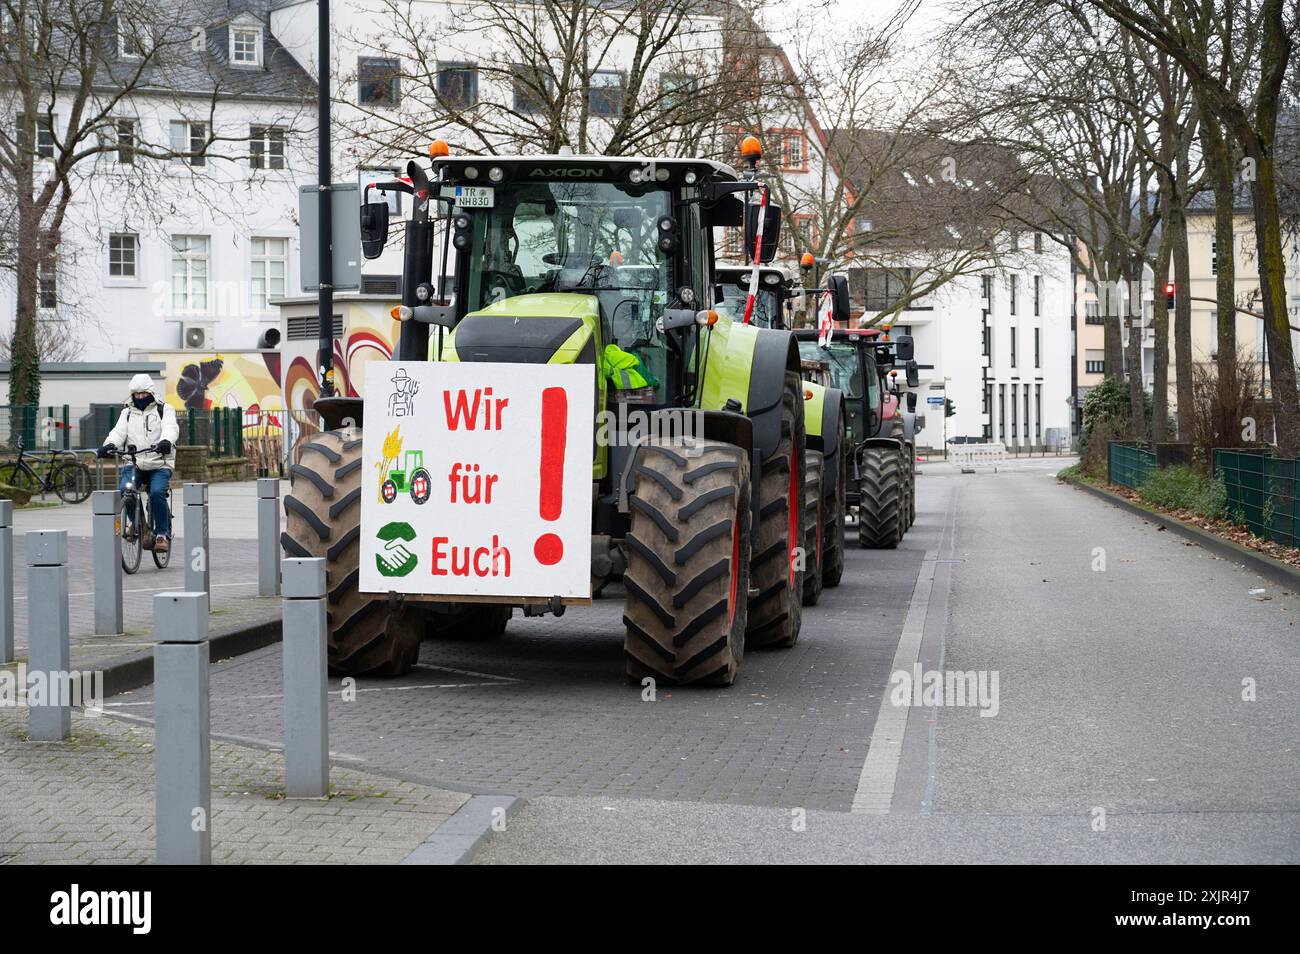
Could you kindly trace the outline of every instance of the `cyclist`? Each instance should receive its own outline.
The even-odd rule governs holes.
[[[134,375],[129,384],[129,396],[116,424],[98,453],[102,458],[112,455],[122,446],[129,451],[139,449],[135,462],[147,480],[155,539],[154,550],[166,552],[171,537],[170,516],[166,497],[174,465],[174,444],[180,434],[174,409],[161,401],[156,394],[154,384],[149,375],[141,373]],[[123,467],[119,488],[123,492],[134,477],[133,466]],[[156,445],[156,451],[142,450]]]

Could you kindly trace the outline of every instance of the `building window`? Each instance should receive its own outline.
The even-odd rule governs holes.
[[[439,63],[436,81],[438,96],[445,105],[453,109],[464,109],[474,106],[478,100],[478,68],[468,63]]]
[[[682,73],[667,73],[662,76],[660,83],[664,110],[673,110],[687,106],[697,91],[698,83],[694,75]]]
[[[1036,232],[1034,238],[1034,252],[1037,254],[1041,254],[1043,250],[1043,234],[1040,232]]]
[[[42,310],[55,310],[58,304],[57,277],[57,266],[55,262],[45,261],[40,264],[38,271],[37,294],[37,307]]]
[[[109,277],[113,279],[134,279],[138,277],[137,269],[139,245],[138,236],[132,233],[114,233],[109,236]]]
[[[1010,366],[1014,369],[1017,365],[1017,328],[1013,327],[1010,330]]]
[[[1034,330],[1034,368],[1041,368],[1041,329],[1036,327]]]
[[[1018,394],[1019,386],[1013,383],[1010,387],[1010,435],[1013,442],[1015,441],[1019,433],[1018,426]]]
[[[261,62],[261,30],[249,28],[232,28],[230,36],[231,52],[231,62],[237,65],[258,66]]]
[[[1035,275],[1033,285],[1033,315],[1038,317],[1041,313],[1041,299],[1042,279],[1040,275]]]
[[[803,131],[795,131],[782,133],[783,163],[782,167],[783,171],[804,171],[807,167],[806,142]]]
[[[250,126],[250,168],[257,169],[283,170],[285,166],[285,128],[274,126]]]
[[[893,270],[881,268],[869,268],[864,270],[866,282],[866,311],[882,312],[895,309],[906,296],[910,280],[910,269]]]
[[[793,218],[794,230],[797,234],[796,238],[807,250],[815,250],[818,246],[817,216],[813,214],[795,214]]]
[[[1009,313],[1016,316],[1017,310],[1018,286],[1018,275],[1012,275],[1009,279]]]
[[[401,64],[398,58],[359,57],[357,62],[358,88],[358,105],[387,108],[400,106],[401,94],[400,80]]]
[[[30,149],[34,132],[36,156],[41,159],[53,159],[55,151],[55,142],[53,116],[47,115],[37,116],[33,122],[29,122],[25,116],[21,114],[17,118],[16,124],[18,145],[20,149]]]
[[[991,356],[991,347],[992,335],[990,326],[986,323],[982,329],[982,344],[983,348],[982,353],[985,357]]]
[[[991,302],[992,288],[993,280],[991,275],[985,275],[981,277],[981,298],[986,302]]]
[[[1217,275],[1217,237],[1211,241],[1211,275]]]
[[[1105,322],[1099,313],[1099,302],[1085,302],[1085,323],[1089,325],[1101,325]]]
[[[112,122],[115,140],[116,160],[119,164],[130,165],[135,163],[137,141],[136,122],[132,119],[117,119]]]
[[[118,36],[118,54],[120,58],[137,60],[143,58],[146,54],[145,46],[136,28],[123,20],[119,25]]]
[[[990,409],[992,385],[990,384],[986,384],[983,390],[982,397],[982,414],[988,414]]]
[[[270,299],[281,298],[285,295],[288,257],[288,240],[284,238],[254,237],[251,241],[251,305],[254,312],[265,312],[270,310]]]
[[[591,114],[598,116],[616,116],[622,111],[624,96],[624,81],[623,74],[617,71],[601,70],[592,74],[588,91],[588,107]]]
[[[1022,421],[1022,436],[1029,437],[1030,397],[1030,385],[1025,383],[1022,387],[1024,407],[1024,415]]]
[[[1034,387],[1035,401],[1035,437],[1036,443],[1042,444],[1042,385],[1037,383]]]
[[[535,66],[515,65],[513,69],[512,85],[514,110],[528,115],[547,112],[549,99],[554,89],[554,78],[549,71]]]
[[[170,138],[171,150],[175,155],[173,161],[180,162],[196,167],[206,166],[205,154],[208,143],[207,123],[174,120],[170,124]]]
[[[171,267],[173,310],[178,313],[200,313],[206,311],[208,298],[209,253],[209,240],[207,236],[189,235],[177,235],[172,237],[172,252]]]
[[[1085,360],[1085,372],[1091,374],[1104,374],[1104,360]]]
[[[1007,435],[1006,428],[1006,417],[1005,413],[1006,395],[1006,384],[999,385],[998,412],[999,427],[998,428],[1000,440],[1005,440]]]

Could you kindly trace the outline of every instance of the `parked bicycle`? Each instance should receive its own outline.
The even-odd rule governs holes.
[[[47,457],[26,452],[23,440],[16,441],[17,458],[0,466],[0,484],[4,484],[31,494],[54,492],[65,502],[74,504],[82,502],[88,498],[92,490],[92,479],[90,469],[70,451],[53,452]],[[43,474],[33,467],[33,463],[44,468]]]
[[[123,570],[128,574],[134,574],[140,566],[143,550],[150,550],[155,564],[160,569],[167,568],[171,553],[170,547],[160,550],[155,547],[156,538],[151,510],[149,486],[150,472],[141,470],[137,465],[137,455],[157,450],[156,445],[138,450],[132,445],[114,454],[120,460],[126,461],[131,465],[132,475],[123,492],[118,526]],[[169,487],[166,494],[169,516],[173,513],[171,509],[171,491]]]

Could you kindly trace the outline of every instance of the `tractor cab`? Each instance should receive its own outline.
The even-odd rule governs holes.
[[[761,327],[791,329],[795,325],[797,304],[804,294],[802,286],[782,268],[762,267],[759,271],[759,279],[750,321]],[[753,273],[752,267],[732,266],[719,266],[715,272],[715,309],[736,321],[743,320]]]

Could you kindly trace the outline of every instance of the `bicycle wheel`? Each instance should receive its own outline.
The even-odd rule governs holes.
[[[36,494],[39,488],[39,483],[30,470],[16,463],[8,463],[0,467],[0,483],[31,495]]]
[[[134,574],[138,569],[141,561],[143,549],[143,511],[137,498],[131,498],[123,503],[119,522],[119,534],[122,565],[125,573]]]
[[[92,477],[89,469],[83,462],[66,462],[59,466],[54,475],[54,484],[57,495],[66,503],[75,504],[82,502],[89,497],[92,489]]]
[[[157,541],[161,538],[155,537],[155,542],[154,546],[151,550],[153,560],[157,568],[162,569],[166,568],[169,563],[171,554],[170,539],[168,542],[168,549],[160,552],[157,548]]]

